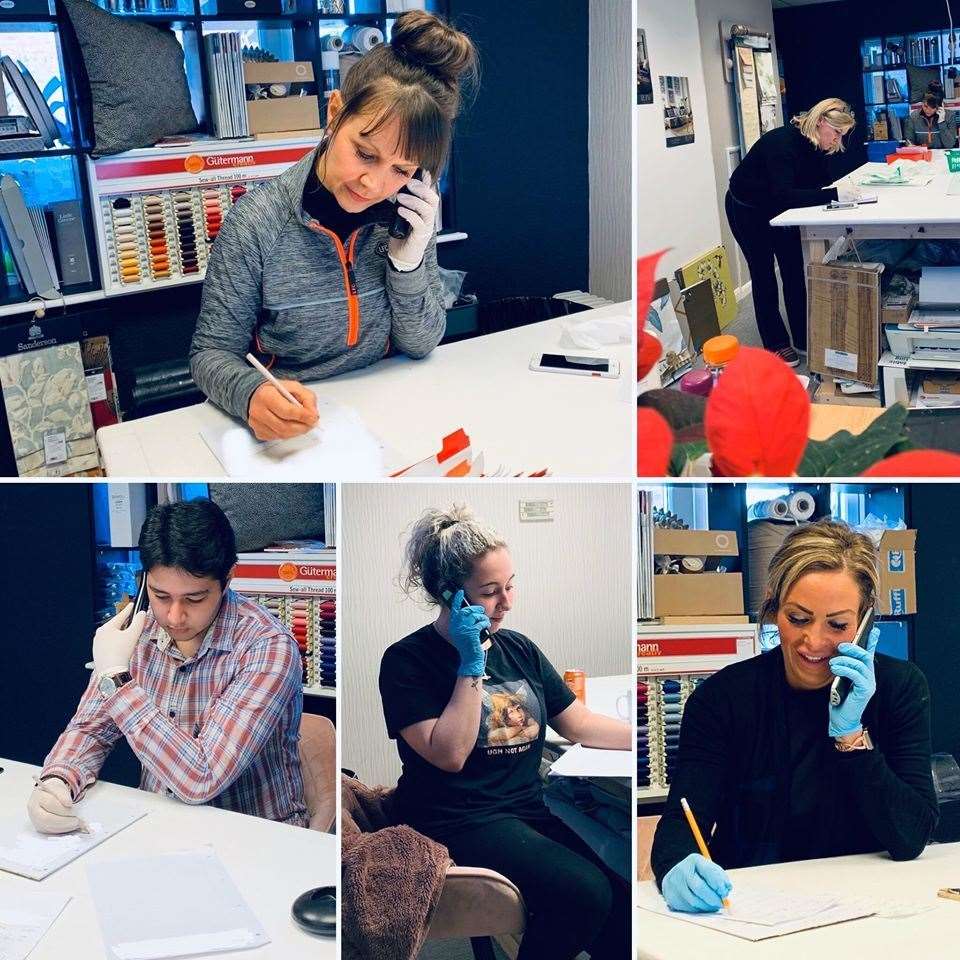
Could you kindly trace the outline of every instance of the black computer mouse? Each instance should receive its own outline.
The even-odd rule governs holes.
[[[336,887],[326,886],[312,889],[300,895],[295,901],[292,908],[292,916],[299,926],[307,932],[315,935],[333,937],[336,933],[337,906],[336,901]]]

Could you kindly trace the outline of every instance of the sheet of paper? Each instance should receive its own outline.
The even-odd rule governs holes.
[[[71,899],[69,895],[19,888],[0,890],[0,959],[5,960],[25,960]]]
[[[216,427],[201,431],[202,438],[221,464],[228,476],[249,479],[278,480],[302,480],[308,477],[321,477],[331,481],[343,478],[360,479],[375,479],[385,476],[385,447],[377,437],[368,430],[356,411],[318,397],[319,425],[302,436],[288,440],[265,442],[258,441],[247,426]]]
[[[960,307],[960,267],[950,266],[923,266],[921,273],[918,301],[920,307]]]
[[[88,827],[89,833],[78,831],[68,834],[56,835],[42,834],[34,829],[26,814],[0,822],[0,869],[32,879],[41,880],[111,837],[145,815],[146,809],[99,798],[95,793],[75,805],[75,813]]]
[[[87,873],[103,937],[109,956],[118,960],[162,960],[166,958],[255,948],[270,942],[266,932],[241,895],[211,846],[156,856],[90,863],[87,867]],[[171,909],[171,896],[175,896],[176,909]]]
[[[562,755],[550,768],[550,775],[593,777],[630,777],[635,763],[633,751],[627,750],[612,750],[588,748],[576,743]]]
[[[838,902],[835,906],[820,910],[808,916],[774,923],[746,922],[717,914],[695,914],[671,911],[652,883],[641,883],[637,889],[637,906],[641,909],[681,921],[695,924],[752,941],[757,941],[873,915],[874,911],[867,905],[854,902]],[[736,898],[750,889],[737,881],[730,896],[731,906]],[[757,912],[754,916],[776,917],[776,910],[770,909],[765,912]]]
[[[761,887],[752,887],[739,883],[735,897],[730,896],[730,907],[722,909],[717,915],[718,919],[772,926],[810,918],[823,911],[838,905],[838,898],[827,895],[808,896]]]

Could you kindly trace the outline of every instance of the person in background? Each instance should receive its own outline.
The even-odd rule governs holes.
[[[830,201],[859,199],[859,188],[846,181],[833,188],[827,158],[844,150],[843,138],[856,125],[852,110],[842,99],[824,99],[785,125],[765,133],[752,146],[730,178],[725,207],[728,224],[749,268],[757,327],[764,347],[794,367],[800,364],[799,354],[806,352],[806,282],[799,227],[773,228],[769,222],[787,209],[823,205]],[[782,318],[775,262],[779,269],[789,328],[789,335]]]
[[[956,111],[947,110],[943,107],[944,99],[944,88],[939,81],[931,81],[917,111],[911,111],[903,123],[903,137],[909,144],[935,149],[951,149],[956,147],[958,142],[958,120]]]

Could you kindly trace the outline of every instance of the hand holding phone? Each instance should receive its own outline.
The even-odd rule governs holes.
[[[388,231],[389,236],[395,239],[401,240],[406,238],[409,234],[412,224],[397,213]],[[416,179],[422,179],[423,173],[422,169],[418,167],[412,175],[411,180]],[[412,194],[407,183],[397,193]]]
[[[830,692],[829,721],[829,736],[836,738],[854,733],[862,727],[862,717],[865,709],[876,689],[876,682],[874,666],[874,653],[881,632],[872,625],[874,611],[870,609],[859,624],[854,643],[839,643],[836,656],[830,658],[829,665],[836,678]]]
[[[483,675],[485,663],[484,641],[490,642],[489,620],[481,606],[470,605],[461,587],[454,595],[449,589],[443,591],[442,598],[450,607],[449,631],[450,639],[460,655],[461,661],[458,671],[459,676],[477,677]]]
[[[137,613],[148,609],[149,601],[147,591],[147,579],[146,572],[141,570],[137,575],[137,580],[138,588],[134,600],[125,610],[129,610],[129,615],[124,624],[125,629],[129,627]]]

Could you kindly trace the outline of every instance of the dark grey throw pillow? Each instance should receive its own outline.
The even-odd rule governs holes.
[[[191,103],[184,67],[183,51],[171,30],[112,15],[87,0],[62,0],[81,51],[89,88],[89,99],[94,138],[91,154],[98,157],[154,145],[163,137],[195,130],[198,125]]]

